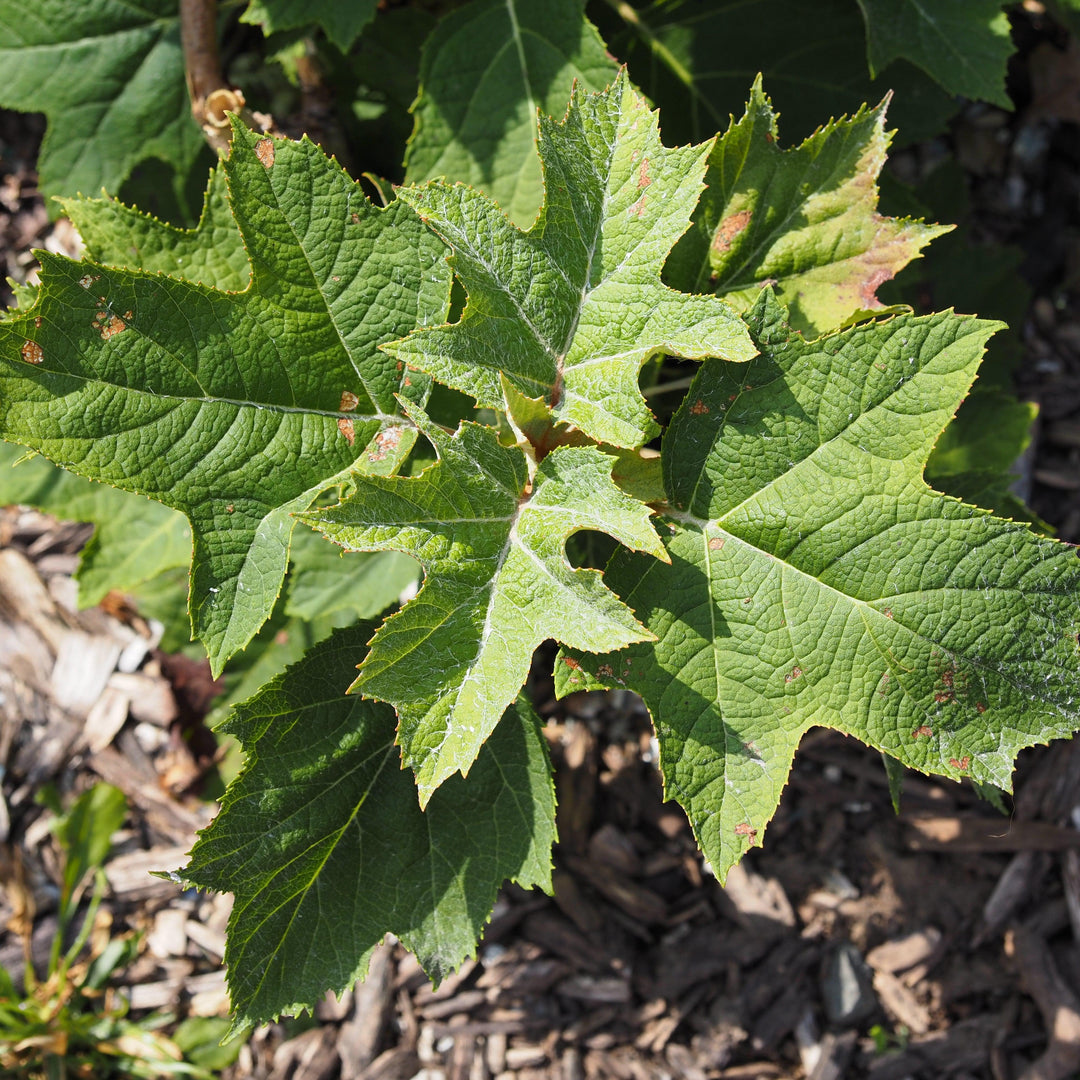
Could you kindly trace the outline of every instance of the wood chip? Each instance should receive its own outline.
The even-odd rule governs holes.
[[[1080,1071],[1080,1000],[1062,977],[1055,964],[1049,947],[1042,937],[1028,928],[1020,927],[1010,933],[1005,950],[1015,955],[1025,987],[1035,1001],[1051,1038],[1045,1052],[1020,1075],[1018,1080],[1065,1080]]]
[[[97,700],[90,709],[86,716],[83,728],[84,741],[88,750],[92,753],[98,753],[110,744],[123,726],[127,718],[129,701],[126,694],[110,686],[106,686]]]
[[[920,930],[890,940],[870,950],[866,956],[866,962],[876,971],[897,975],[917,965],[927,964],[939,951],[944,937],[938,927],[928,926]]]
[[[122,651],[122,644],[113,638],[104,636],[92,636],[81,631],[70,630],[61,639],[50,681],[54,701],[73,716],[83,720],[101,695]]]
[[[1080,847],[1080,832],[1039,821],[1023,821],[998,817],[957,815],[941,817],[901,817],[907,827],[909,846],[918,851],[1009,852],[1029,850],[1056,851]]]
[[[911,990],[907,987],[893,974],[883,971],[877,971],[874,976],[873,985],[880,1002],[889,1014],[899,1023],[907,1027],[912,1034],[921,1035],[930,1030],[931,1018],[929,1011],[919,1001]]]

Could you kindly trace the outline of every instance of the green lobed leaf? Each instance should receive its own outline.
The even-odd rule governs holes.
[[[656,119],[622,73],[608,91],[595,94],[575,93],[564,121],[541,117],[540,146],[547,196],[534,228],[521,233],[488,197],[465,186],[435,183],[398,192],[453,249],[451,265],[470,294],[460,322],[422,330],[386,347],[386,352],[475,397],[482,407],[502,408],[502,376],[527,397],[543,397],[558,421],[573,424],[592,439],[620,447],[637,447],[659,431],[637,387],[640,368],[652,356],[663,352],[694,359],[711,355],[745,361],[754,351],[743,325],[728,305],[714,296],[688,296],[663,286],[659,271],[673,244],[686,229],[699,196],[709,145],[669,149],[662,145]]]
[[[225,167],[220,164],[211,170],[200,219],[196,228],[189,230],[173,227],[116,200],[81,198],[62,199],[61,203],[86,245],[88,258],[106,264],[163,273],[227,291],[243,291],[250,285],[251,269],[240,232],[229,206]]]
[[[82,552],[76,577],[80,607],[96,605],[110,590],[130,591],[169,569],[188,566],[191,556],[191,531],[183,516],[156,502],[74,475],[37,456],[25,461],[26,448],[0,442],[0,505],[24,504],[65,519],[95,524],[95,534]]]
[[[872,73],[876,74],[894,60],[902,57],[919,66],[951,93],[984,100],[1009,109],[1012,103],[1005,92],[1005,77],[1008,58],[1013,52],[1008,19],[1002,9],[1004,0],[936,0],[931,4],[916,0],[857,0],[866,22],[868,59]]]
[[[47,195],[73,195],[80,191],[118,190],[135,165],[147,157],[159,157],[185,174],[204,146],[204,138],[191,116],[180,44],[177,0],[81,0],[36,0],[31,6],[18,0],[0,0],[0,107],[45,113],[50,123],[38,161],[41,188]]]
[[[363,623],[337,633],[235,710],[225,729],[240,738],[248,755],[245,770],[224,796],[221,813],[198,840],[183,876],[198,886],[236,893],[225,955],[236,1029],[311,1006],[329,986],[339,992],[364,975],[372,949],[390,932],[415,953],[428,975],[438,982],[470,954],[491,912],[498,888],[507,877],[526,887],[551,888],[551,846],[555,838],[554,797],[550,765],[538,722],[523,700],[510,708],[467,778],[449,780],[421,813],[410,776],[400,769],[394,741],[394,713],[388,705],[339,694],[372,627]]]
[[[191,601],[193,630],[208,648],[214,673],[249,640],[272,610],[285,572],[294,513],[308,508],[319,493],[346,482],[354,470],[393,471],[415,438],[396,413],[396,391],[424,397],[428,382],[376,349],[420,324],[446,318],[450,280],[439,243],[402,202],[376,210],[344,171],[307,140],[296,143],[256,135],[234,120],[234,144],[225,165],[233,212],[252,261],[252,284],[244,293],[230,293],[165,277],[42,254],[42,284],[37,305],[24,315],[0,323],[0,436],[33,447],[72,471],[155,499],[184,512],[192,523],[194,542]]]
[[[709,158],[706,190],[694,215],[694,225],[675,247],[665,269],[665,281],[687,292],[714,292],[744,311],[753,304],[763,283],[772,283],[780,299],[789,306],[792,327],[818,335],[841,325],[857,313],[882,307],[875,290],[913,259],[926,244],[950,228],[879,215],[877,180],[886,158],[885,104],[827,124],[798,146],[783,151],[779,146],[776,114],[757,79],[744,115],[718,138]]]
[[[533,221],[544,197],[541,173],[535,150],[538,112],[561,116],[574,85],[587,90],[600,90],[610,83],[618,69],[593,26],[585,19],[582,0],[475,0],[442,19],[425,43],[421,59],[420,90],[414,106],[415,125],[406,156],[406,182],[419,183],[438,177],[465,182],[485,191],[520,225]]]
[[[261,25],[265,34],[316,24],[322,28],[331,42],[344,52],[349,50],[365,26],[375,18],[377,0],[273,0],[249,0],[248,6],[240,17],[240,22]]]
[[[495,429],[464,422],[451,438],[414,407],[408,412],[438,452],[438,461],[416,478],[357,477],[355,494],[337,507],[309,512],[300,519],[352,550],[397,550],[413,556],[425,569],[425,582],[418,595],[385,622],[376,635],[353,688],[396,707],[403,762],[414,769],[422,806],[454,772],[466,773],[526,679],[534,650],[549,637],[588,650],[615,648],[650,636],[602,582],[598,571],[571,569],[563,549],[570,534],[584,529],[607,533],[629,547],[663,558],[663,549],[649,521],[650,510],[615,487],[611,476],[614,459],[594,447],[558,447],[532,471],[522,449],[500,445]]]
[[[627,62],[633,80],[665,114],[665,128],[673,139],[701,139],[722,128],[744,103],[746,90],[759,72],[766,72],[770,91],[789,132],[804,138],[828,117],[856,111],[867,100],[879,100],[890,89],[895,95],[889,118],[905,143],[939,135],[959,104],[920,69],[899,60],[872,82],[867,69],[865,27],[853,0],[708,0],[634,0],[632,4],[620,0],[613,19],[610,1],[594,0],[593,11],[614,53]]]
[[[814,725],[850,733],[913,769],[1007,786],[1018,750],[1074,731],[1077,720],[1080,569],[1075,550],[935,492],[922,481],[923,465],[938,435],[967,392],[994,324],[948,313],[870,323],[809,343],[791,332],[775,299],[766,291],[749,316],[762,355],[743,367],[710,361],[701,369],[665,438],[663,454],[671,512],[657,521],[672,562],[615,554],[604,577],[658,638],[607,656],[566,655],[556,668],[561,692],[587,685],[626,686],[642,694],[656,722],[667,795],[683,804],[706,856],[721,877],[762,834],[777,805],[800,737]]]
[[[415,561],[396,552],[361,553],[343,551],[339,546],[328,543],[315,533],[302,528],[294,534],[290,550],[291,574],[285,609],[288,616],[311,620],[341,615],[353,618],[374,618],[395,602],[402,592],[417,580],[420,571]]]

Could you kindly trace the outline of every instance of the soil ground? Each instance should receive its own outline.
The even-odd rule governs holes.
[[[255,1032],[225,1076],[307,1080],[513,1080],[613,1078],[813,1078],[1052,1080],[1080,1074],[1080,749],[1065,742],[1025,753],[1017,766],[1015,798],[1002,816],[966,786],[908,776],[900,815],[894,814],[881,761],[862,745],[822,730],[806,736],[763,849],[753,851],[722,888],[703,864],[681,810],[662,801],[649,720],[635,696],[623,693],[578,695],[558,704],[540,678],[534,686],[557,769],[560,832],[554,897],[506,889],[476,960],[433,992],[409,955],[390,942],[377,953],[367,983],[318,1007],[315,1022],[277,1023]],[[144,930],[141,955],[117,983],[134,1010],[166,1009],[184,1015],[222,1015],[228,1009],[220,960],[229,900],[186,893],[146,872],[176,866],[213,809],[196,794],[213,752],[192,737],[216,692],[204,665],[156,651],[153,629],[118,598],[103,609],[77,612],[71,575],[89,531],[21,508],[0,511],[0,842],[0,925],[10,924],[21,896],[35,902],[33,953],[40,960],[55,930],[56,851],[33,793],[48,781],[75,792],[101,777],[125,789],[132,810],[109,865],[111,931]],[[1042,409],[1018,482],[1035,512],[1072,543],[1080,533],[1080,48],[1034,28],[1012,75],[1016,113],[970,105],[943,142],[964,168],[973,206],[972,241],[1019,245],[1032,301],[1019,333],[1025,350],[1015,384]],[[50,226],[32,172],[40,122],[0,112],[0,271],[23,281],[32,267],[32,245],[67,250],[71,236]],[[0,938],[0,963],[17,976],[24,944],[11,928]]]

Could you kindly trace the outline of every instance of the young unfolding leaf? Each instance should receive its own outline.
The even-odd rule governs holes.
[[[860,110],[855,116],[826,124],[799,146],[784,151],[779,147],[776,114],[757,80],[744,115],[718,138],[708,161],[707,188],[694,215],[694,225],[675,248],[665,270],[665,280],[680,290],[716,292],[743,311],[753,304],[763,283],[769,282],[789,308],[793,327],[818,334],[839,326],[857,312],[881,307],[875,290],[917,256],[921,248],[950,227],[928,226],[917,221],[883,217],[877,213],[877,178],[885,162],[889,138],[885,131],[885,106]]]
[[[454,772],[466,772],[525,681],[534,650],[549,637],[585,650],[613,649],[651,636],[603,583],[597,571],[571,568],[563,549],[568,536],[582,529],[605,532],[631,548],[663,558],[663,549],[649,521],[650,510],[618,489],[610,477],[615,460],[593,447],[559,447],[545,457],[532,476],[522,449],[500,445],[495,430],[465,422],[451,438],[413,407],[408,412],[439,453],[439,461],[416,478],[356,477],[354,494],[338,507],[310,512],[301,519],[344,547],[357,550],[398,550],[417,558],[426,572],[425,584],[417,596],[381,626],[353,688],[396,706],[403,761],[415,770],[421,805]]]
[[[489,198],[467,187],[431,184],[398,192],[453,248],[452,265],[470,294],[461,322],[418,332],[386,348],[392,355],[475,397],[481,406],[502,408],[501,374],[527,396],[544,398],[558,420],[575,425],[594,440],[622,447],[637,447],[659,431],[638,389],[639,370],[649,357],[664,352],[688,358],[716,356],[745,361],[754,351],[743,325],[728,305],[714,296],[686,296],[662,285],[659,272],[672,246],[687,227],[701,191],[701,179],[710,145],[669,149],[662,145],[656,119],[622,73],[608,91],[591,95],[576,91],[564,121],[540,118],[540,152],[547,198],[535,227],[522,233]]]
[[[537,720],[524,702],[511,706],[467,778],[452,778],[421,812],[410,773],[400,770],[391,707],[341,693],[373,626],[360,623],[327,639],[233,712],[223,729],[239,737],[247,753],[247,766],[225,795],[219,816],[201,836],[182,875],[198,886],[236,893],[225,954],[236,1029],[310,1006],[330,987],[340,992],[365,974],[372,949],[391,932],[417,955],[426,972],[438,982],[472,952],[504,880],[551,889],[551,847],[555,837],[554,796],[549,760]]]
[[[683,804],[706,855],[721,876],[761,836],[775,809],[800,738],[814,724],[842,729],[914,769],[1008,786],[1014,757],[1021,748],[1073,733],[1080,713],[1077,631],[1080,626],[1080,566],[1074,550],[929,489],[921,475],[930,448],[969,387],[994,324],[949,314],[889,319],[810,342],[791,332],[776,301],[766,292],[749,316],[762,355],[743,367],[710,361],[701,369],[665,438],[663,456],[671,513],[657,522],[672,562],[616,553],[604,577],[656,636],[657,641],[605,656],[567,655],[556,665],[562,691],[591,685],[626,686],[641,692],[656,721],[667,793]]]
[[[144,494],[186,513],[195,535],[191,601],[193,628],[207,647],[215,673],[258,630],[274,605],[285,572],[294,511],[305,510],[320,492],[345,482],[354,469],[390,472],[412,443],[413,433],[396,414],[395,392],[424,397],[427,382],[378,350],[380,344],[446,315],[450,283],[440,243],[401,202],[377,211],[345,173],[311,143],[263,138],[234,121],[234,144],[226,164],[232,209],[252,262],[252,284],[245,293],[225,292],[175,279],[44,255],[39,302],[23,315],[0,323],[0,437],[25,444],[79,474]]]
[[[406,156],[406,182],[418,183],[437,178],[466,182],[487,192],[519,226],[532,223],[543,200],[543,185],[535,148],[537,111],[561,116],[575,84],[586,90],[601,90],[612,81],[618,68],[584,13],[582,0],[476,0],[448,14],[425,41],[421,64],[419,94],[413,107],[415,125]]]

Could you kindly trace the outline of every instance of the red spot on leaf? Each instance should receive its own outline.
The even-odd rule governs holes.
[[[968,771],[970,766],[970,756],[966,755],[959,760],[952,758],[949,759],[949,764],[953,767],[962,771]]]
[[[734,831],[737,836],[746,836],[751,844],[755,842],[757,835],[757,830],[752,827],[749,823],[740,823],[735,826]]]
[[[720,223],[714,236],[711,247],[714,253],[724,253],[729,251],[735,238],[745,230],[752,217],[752,210],[744,210],[728,216]]]
[[[703,401],[699,399],[692,404],[689,411],[691,415],[699,415],[708,414],[710,410],[704,403]]]
[[[581,670],[581,663],[570,657],[564,657],[564,664],[573,670]]]

